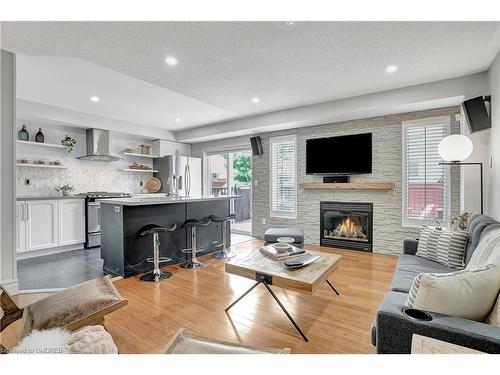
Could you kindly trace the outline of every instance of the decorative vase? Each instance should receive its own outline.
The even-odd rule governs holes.
[[[42,130],[43,129],[39,128],[38,132],[37,132],[35,137],[35,141],[39,143],[44,143],[44,133],[43,135]]]
[[[26,129],[26,125],[22,125],[22,129],[18,131],[18,140],[24,141],[28,141],[29,139],[29,134]]]
[[[142,144],[140,145],[141,149],[141,154],[144,155],[151,155],[151,145]]]
[[[72,194],[70,191],[64,190],[63,191],[63,196],[71,196]]]

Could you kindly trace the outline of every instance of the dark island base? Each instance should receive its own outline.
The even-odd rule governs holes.
[[[191,218],[200,219],[211,215],[226,216],[230,213],[230,200],[221,200],[217,201],[163,204],[159,205],[132,206],[109,204],[101,204],[101,256],[104,261],[104,270],[114,275],[126,277],[150,271],[154,268],[146,259],[153,256],[153,249],[152,236],[140,236],[139,233],[142,227],[147,224],[154,224],[161,225],[166,227],[173,223],[177,223],[177,229],[173,232],[160,234],[160,256],[171,257],[172,261],[160,264],[163,265],[183,263],[191,254],[182,254],[181,249],[191,248],[191,240],[188,230],[181,227],[184,221]],[[197,228],[197,246],[203,250],[196,255],[201,256],[218,250],[211,244],[215,241],[220,241],[220,223],[212,223],[205,227]],[[230,225],[228,221],[228,233],[230,233]],[[228,245],[230,245],[230,236],[228,236]]]

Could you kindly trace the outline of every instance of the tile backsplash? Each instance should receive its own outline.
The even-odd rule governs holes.
[[[54,169],[44,168],[18,167],[16,179],[17,189],[17,196],[36,195],[53,195],[62,194],[55,191],[56,186],[67,184],[71,185],[75,188],[75,192],[104,191],[138,193],[142,193],[141,181],[146,181],[149,177],[146,175],[138,175],[138,173],[121,171],[115,169],[94,166],[90,167],[72,167],[69,169]],[[25,182],[26,178],[30,179],[30,185],[26,187]]]
[[[145,164],[152,164],[151,159],[125,156],[121,152],[128,147],[137,147],[142,143],[152,143],[148,140],[113,132],[111,134],[111,153],[120,156],[123,160],[112,162],[103,162],[79,160],[76,157],[85,155],[86,151],[85,129],[74,128],[76,129],[43,128],[46,143],[59,144],[66,133],[76,139],[77,143],[72,154],[68,155],[65,149],[51,148],[30,144],[28,145],[17,143],[17,159],[25,158],[31,160],[45,159],[49,161],[60,160],[66,169],[58,169],[31,167],[17,167],[16,182],[17,196],[47,195],[51,196],[61,194],[54,191],[57,185],[71,184],[75,189],[75,193],[94,191],[106,191],[136,193],[144,192],[140,182],[144,182],[153,175],[149,173],[129,172],[123,170],[136,161]],[[37,126],[26,124],[31,135],[37,132]],[[25,179],[30,179],[30,185],[25,185]],[[26,122],[19,122],[19,128]]]

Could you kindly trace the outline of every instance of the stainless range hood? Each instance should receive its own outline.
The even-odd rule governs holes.
[[[87,155],[77,158],[83,160],[98,161],[109,162],[114,161],[121,160],[121,158],[116,156],[110,155],[110,134],[108,130],[98,129],[92,129],[86,130],[86,139]]]

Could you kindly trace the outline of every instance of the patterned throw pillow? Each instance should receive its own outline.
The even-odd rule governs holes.
[[[415,279],[406,300],[406,306],[413,308],[471,320],[484,322],[491,313],[496,302],[500,287],[500,266],[489,265],[484,268],[470,271],[464,270],[447,273],[421,273]]]
[[[463,231],[454,231],[447,228],[438,228],[422,226],[420,230],[420,236],[416,254],[418,256],[426,258],[456,269],[460,270],[465,267],[464,260],[464,256],[467,239],[467,232]]]

